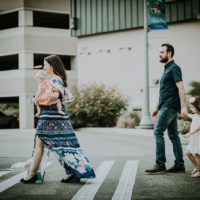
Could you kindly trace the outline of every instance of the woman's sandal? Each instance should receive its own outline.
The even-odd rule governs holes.
[[[200,172],[197,172],[191,175],[192,178],[196,178],[200,177]]]
[[[36,182],[37,180],[37,174],[35,175],[31,178],[27,180],[23,178],[19,181],[26,184],[31,184]]]
[[[69,175],[66,179],[62,179],[61,182],[64,183],[79,183],[80,182],[80,178],[77,178],[72,175],[70,177]]]

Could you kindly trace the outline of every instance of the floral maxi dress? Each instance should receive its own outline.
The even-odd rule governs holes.
[[[65,112],[65,116],[58,113],[56,104],[48,106],[41,106],[41,113],[39,117],[37,126],[36,131],[36,137],[39,137],[44,143],[47,147],[49,149],[55,154],[58,159],[60,163],[64,168],[67,174],[73,174],[74,177],[79,178],[95,178],[95,174],[93,169],[88,159],[84,155],[78,141],[72,126],[69,118],[63,105],[61,109]],[[63,99],[66,99],[65,94],[66,88],[63,86],[62,81],[53,79],[55,80],[50,80],[55,87],[59,88]]]

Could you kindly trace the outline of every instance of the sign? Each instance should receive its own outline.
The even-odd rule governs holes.
[[[165,5],[163,1],[164,0],[149,0],[149,14],[150,24],[149,26],[151,30],[167,29],[168,27],[165,20]]]

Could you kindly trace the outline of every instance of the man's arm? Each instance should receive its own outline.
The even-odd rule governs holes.
[[[178,89],[180,101],[181,107],[181,116],[183,117],[187,117],[187,113],[186,102],[186,98],[184,86],[183,81],[180,81],[176,82],[176,85]]]

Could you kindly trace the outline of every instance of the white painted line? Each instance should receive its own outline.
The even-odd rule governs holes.
[[[101,163],[101,165],[97,168],[96,173],[96,178],[92,180],[88,180],[84,186],[78,191],[72,199],[73,200],[93,200],[94,197],[96,193],[102,184],[104,180],[108,174],[111,168],[115,161],[113,160],[108,160],[110,161],[105,161]]]
[[[24,162],[18,162],[13,164],[10,168],[13,170],[26,170],[26,167],[29,166],[32,160],[32,158]]]
[[[11,171],[0,171],[0,177],[10,172]]]
[[[128,160],[126,163],[119,181],[118,185],[114,194],[112,198],[112,200],[131,200],[132,192],[135,181],[136,173],[137,173],[138,161],[136,160]]]
[[[26,177],[27,171],[23,171],[25,172],[21,172],[21,173],[14,176],[0,183],[0,193],[11,187],[19,182],[21,178],[23,178],[25,175]],[[48,162],[47,165],[47,167],[52,163],[50,162]]]
[[[0,193],[11,187],[19,182],[20,179],[24,177],[27,173],[27,171],[25,171],[8,179],[0,183]]]

